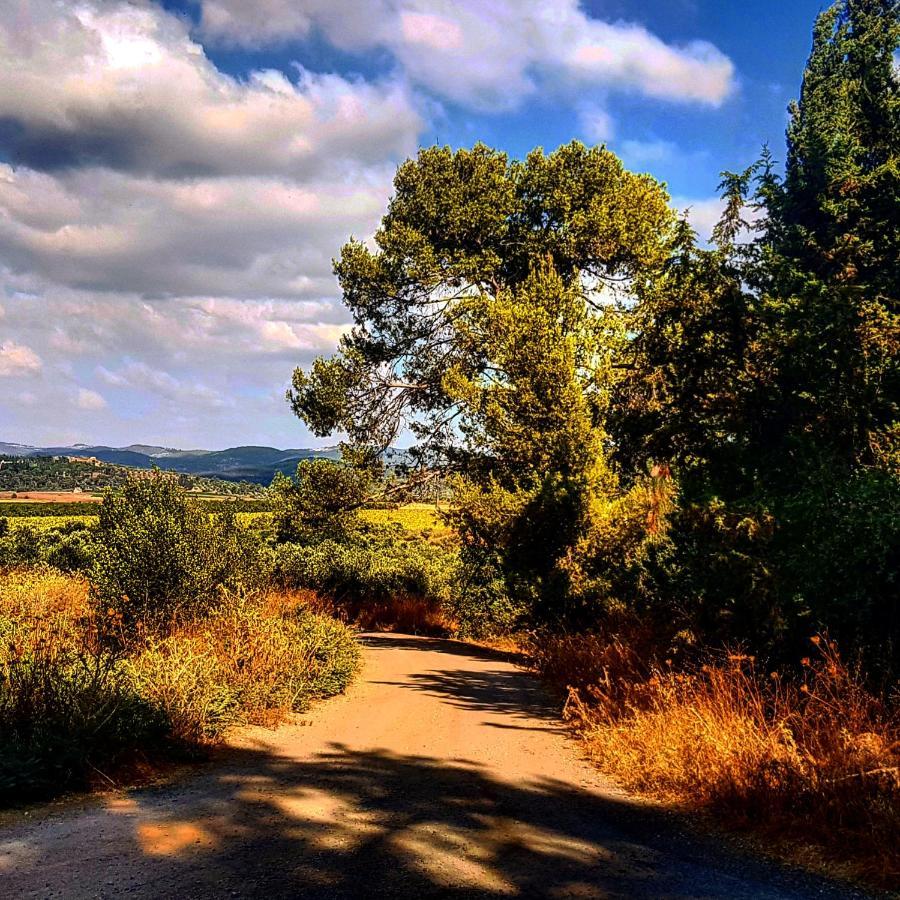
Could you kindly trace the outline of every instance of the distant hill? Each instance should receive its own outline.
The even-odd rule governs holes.
[[[46,454],[41,452],[19,453],[7,455],[0,453],[0,492],[20,493],[27,492],[69,492],[76,491],[91,495],[109,488],[120,489],[135,471],[134,467],[103,461],[93,455],[85,455],[85,448],[70,448],[67,454]],[[261,491],[260,485],[245,481],[224,480],[218,477],[172,472],[182,486],[191,491],[211,494],[245,496],[257,494]],[[8,443],[0,446],[8,449]]]
[[[276,472],[292,474],[300,460],[314,458],[340,459],[338,448],[282,450],[263,446],[245,446],[216,451],[198,449],[186,450],[137,444],[119,448],[99,445],[76,444],[68,446],[38,447],[15,443],[0,442],[0,455],[23,457],[38,456],[72,456],[94,458],[102,462],[144,469],[156,466],[165,470],[199,476],[212,477],[234,482],[243,481],[266,485],[270,484]],[[389,451],[391,460],[396,464],[403,451]]]

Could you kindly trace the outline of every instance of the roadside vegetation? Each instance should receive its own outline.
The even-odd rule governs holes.
[[[0,804],[19,803],[93,785],[106,786],[157,765],[162,759],[195,755],[220,739],[229,726],[244,723],[275,724],[294,712],[305,710],[311,701],[343,691],[357,670],[359,654],[352,632],[344,625],[277,591],[271,579],[271,552],[258,533],[238,524],[230,511],[207,514],[170,475],[132,477],[120,493],[107,496],[94,529],[77,523],[40,533],[27,528],[9,528],[0,539]]]
[[[783,164],[768,147],[746,170],[721,173],[724,212],[709,246],[702,244],[653,177],[629,173],[611,151],[574,143],[516,161],[480,143],[471,149],[427,148],[398,168],[390,203],[373,243],[348,242],[334,266],[355,325],[332,356],[295,371],[288,401],[316,435],[346,434],[345,465],[281,483],[285,504],[320,493],[338,502],[303,530],[276,528],[276,569],[285,583],[369,609],[391,596],[414,602],[458,634],[479,637],[525,634],[536,667],[570,693],[569,712],[602,767],[649,794],[806,842],[883,886],[898,883],[900,867],[895,845],[900,804],[900,734],[898,730],[900,519],[900,86],[896,69],[900,7],[880,0],[840,0],[818,17],[799,99],[792,107]],[[417,542],[362,525],[356,510],[379,497],[361,486],[402,431],[412,432],[410,485],[438,478],[452,491],[442,518],[455,540]]]

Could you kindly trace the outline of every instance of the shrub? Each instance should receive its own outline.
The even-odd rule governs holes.
[[[174,478],[158,472],[129,478],[121,494],[105,496],[96,533],[97,550],[91,572],[91,593],[97,608],[107,614],[122,634],[132,633],[138,626],[162,632],[174,623],[207,613],[218,605],[225,591],[241,593],[259,586],[265,576],[265,563],[258,537],[237,525],[232,511],[209,516],[188,498]]]
[[[586,740],[595,761],[627,786],[686,806],[707,808],[722,815],[730,824],[743,823],[813,845],[853,863],[856,871],[886,885],[900,877],[900,853],[894,838],[900,827],[900,718],[867,691],[860,676],[844,664],[832,642],[816,638],[818,660],[803,660],[802,676],[795,680],[757,672],[753,658],[737,653],[701,667],[681,671],[669,665],[650,667],[627,642],[595,636],[540,640],[535,665],[558,685],[570,687],[567,714]]]
[[[136,693],[119,656],[99,646],[87,622],[86,590],[84,584],[53,573],[29,573],[6,576],[0,595],[0,804],[47,797],[62,790],[80,787],[122,763],[125,759],[162,741],[166,722]]]
[[[94,535],[91,529],[82,522],[70,522],[58,528],[44,532],[41,553],[43,560],[49,565],[64,572],[87,572],[93,564],[95,547]]]
[[[368,526],[350,539],[339,541],[330,538],[311,545],[283,544],[276,549],[275,578],[284,587],[290,589],[309,589],[331,597],[346,614],[368,626],[398,625],[401,612],[406,627],[415,630],[444,630],[445,624],[442,614],[449,601],[457,564],[456,553],[411,537],[399,525],[393,528]]]
[[[49,569],[10,572],[0,580],[0,805],[40,798],[98,780],[108,783],[121,765],[146,755],[156,759],[174,750],[195,750],[219,738],[230,724],[246,722],[273,724],[292,710],[303,710],[312,700],[343,691],[359,667],[359,649],[350,630],[334,620],[314,613],[285,596],[240,598],[230,595],[208,618],[191,620],[166,634],[150,633],[128,642],[127,653],[102,641],[87,582]]]
[[[273,523],[277,541],[309,541],[325,536],[340,537],[357,523],[357,510],[364,504],[370,485],[370,475],[361,469],[324,459],[302,460],[297,466],[296,477],[292,479],[280,473],[276,475],[269,493],[273,509]]]
[[[193,623],[164,638],[152,640],[146,648],[127,663],[138,692],[169,720],[174,737],[185,743],[202,743],[219,737],[229,725],[240,722],[273,724],[289,712],[304,710],[312,699],[327,697],[344,690],[359,667],[359,650],[351,632],[340,623],[302,608],[281,613],[268,612],[258,601],[234,600],[202,622]]]
[[[527,620],[528,607],[511,596],[504,579],[499,573],[498,568],[483,564],[474,566],[458,565],[446,605],[449,615],[455,624],[456,633],[463,638],[483,639],[511,633]]]
[[[0,567],[7,568],[37,564],[41,560],[42,539],[40,533],[29,525],[13,528],[7,528],[4,535],[0,536]]]

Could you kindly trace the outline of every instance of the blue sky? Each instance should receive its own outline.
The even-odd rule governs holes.
[[[218,447],[249,442],[299,446],[316,443],[290,414],[282,396],[293,367],[331,350],[348,324],[329,265],[347,236],[370,237],[385,206],[395,165],[424,144],[485,142],[520,157],[538,144],[549,150],[574,138],[609,144],[630,166],[667,181],[675,206],[692,208],[693,223],[705,236],[716,216],[718,172],[748,165],[765,141],[781,157],[788,100],[796,95],[819,2],[733,4],[703,0],[309,0],[197,0],[193,2],[12,0],[0,10],[0,439],[42,444],[81,441]]]

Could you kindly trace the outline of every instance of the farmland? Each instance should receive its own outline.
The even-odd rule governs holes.
[[[9,517],[10,527],[28,527],[40,531],[47,531],[77,522],[89,525],[96,523],[100,504],[91,505],[81,504],[73,511],[71,502],[43,505],[40,514],[34,514],[31,508],[25,516],[16,513],[18,501],[0,502],[0,518]],[[385,509],[365,509],[360,512],[360,517],[363,521],[377,525],[398,525],[411,533],[439,539],[451,534],[450,529],[442,522],[437,508],[432,504],[412,503],[403,506]],[[253,510],[237,512],[238,522],[245,526],[264,527],[270,518],[270,513],[264,510]],[[214,502],[222,502],[211,498],[205,498]],[[59,508],[59,514],[52,513]]]

